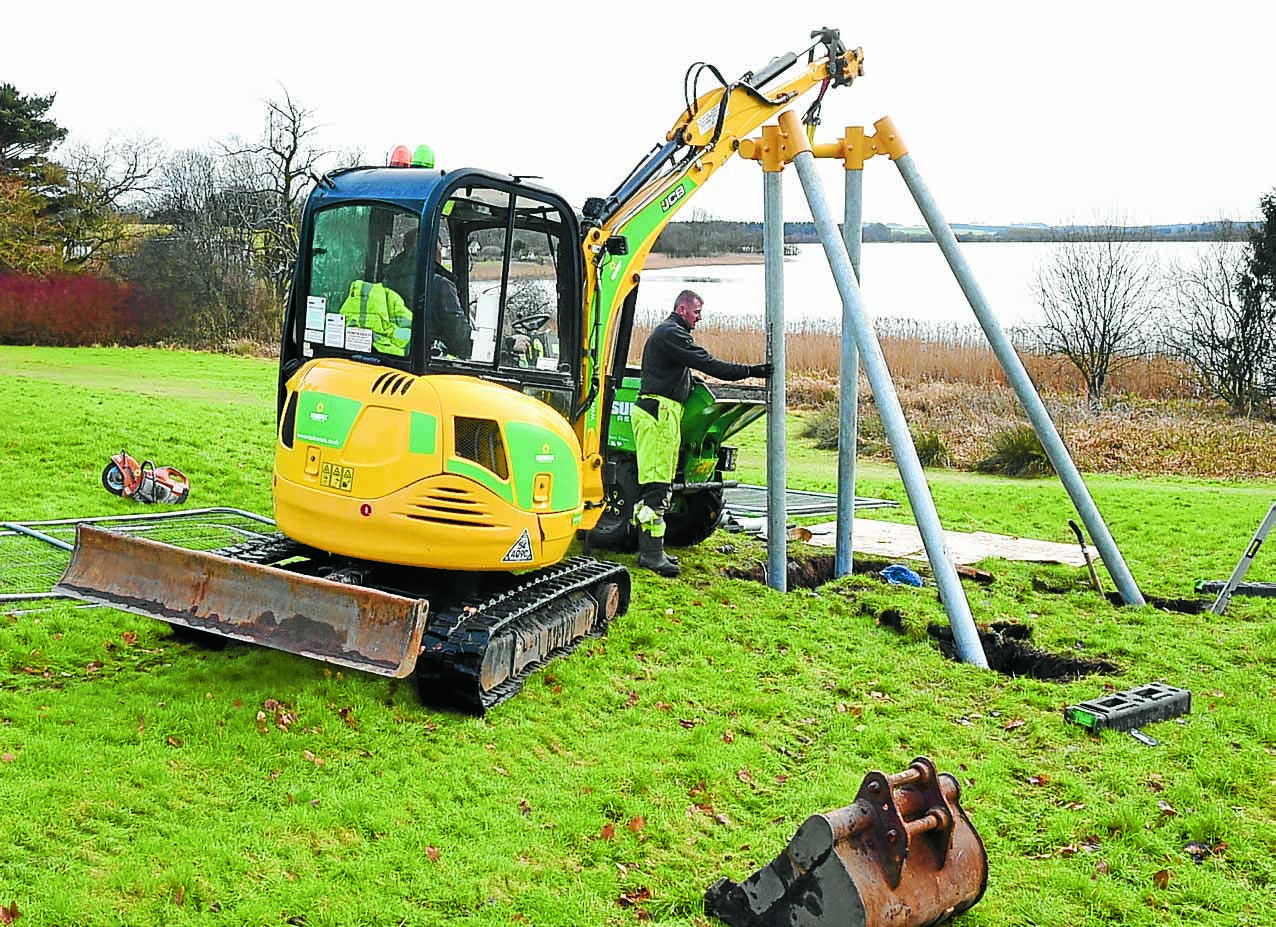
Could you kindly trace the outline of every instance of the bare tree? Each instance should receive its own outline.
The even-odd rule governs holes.
[[[151,189],[150,184],[162,161],[159,142],[153,138],[109,136],[103,144],[77,144],[58,159],[65,170],[66,195],[56,216],[64,264],[75,267],[99,263],[124,247],[132,237],[123,212],[138,204]]]
[[[175,153],[158,173],[149,213],[159,227],[140,241],[134,253],[116,260],[121,271],[162,302],[182,325],[178,338],[188,344],[222,346],[240,337],[272,343],[277,338],[279,313],[273,292],[256,277],[253,229],[242,226],[236,219],[242,210],[243,191],[237,187],[224,159],[202,150]]]
[[[1080,372],[1091,404],[1100,403],[1111,376],[1122,367],[1146,353],[1149,324],[1160,310],[1164,296],[1156,260],[1140,249],[1123,227],[1109,225],[1068,234],[1056,243],[1052,255],[1036,274],[1037,299],[1045,318],[1038,331],[1038,349],[1064,358]]]
[[[282,97],[266,101],[265,123],[262,136],[256,143],[231,142],[224,145],[234,186],[241,191],[237,221],[256,232],[255,245],[260,263],[280,297],[286,290],[299,244],[298,226],[301,208],[317,167],[330,153],[314,144],[319,127],[314,120],[315,112],[293,98],[286,88],[282,88]]]
[[[1220,241],[1201,254],[1193,265],[1174,267],[1171,276],[1174,297],[1164,319],[1162,339],[1170,352],[1184,360],[1192,369],[1207,394],[1225,401],[1235,414],[1252,415],[1263,405],[1262,389],[1265,368],[1276,349],[1276,320],[1260,301],[1243,297],[1240,284],[1249,260],[1245,248]]]

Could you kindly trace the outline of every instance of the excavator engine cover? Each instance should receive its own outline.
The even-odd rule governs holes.
[[[799,829],[782,854],[741,884],[722,878],[705,893],[706,912],[734,927],[925,927],[944,923],[973,906],[983,895],[987,882],[987,857],[980,838],[959,804],[960,788],[952,774],[938,773],[931,759],[921,757],[895,776],[869,771],[853,804],[826,814],[814,814]]]

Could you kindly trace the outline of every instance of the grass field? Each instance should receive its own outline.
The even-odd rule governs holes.
[[[478,720],[423,708],[413,687],[251,647],[204,648],[175,637],[167,625],[106,609],[59,605],[0,613],[0,905],[26,925],[262,924],[704,925],[703,891],[723,874],[739,881],[776,856],[806,816],[851,803],[866,770],[900,771],[921,754],[961,780],[964,806],[988,847],[988,894],[957,923],[971,927],[1110,925],[1271,925],[1276,903],[1276,600],[1236,597],[1225,616],[1112,606],[1072,567],[985,561],[996,582],[965,587],[976,622],[1029,625],[1032,643],[1057,655],[1108,660],[1120,669],[1063,682],[1001,675],[945,660],[925,630],[945,618],[933,588],[893,587],[866,573],[786,596],[722,572],[764,559],[759,541],[722,532],[683,554],[684,576],[671,582],[635,570],[632,609],[609,632],[531,679],[521,695]],[[119,448],[185,469],[192,481],[191,505],[230,505],[269,514],[276,371],[270,361],[179,352],[0,348],[2,521],[113,514],[138,510],[100,488],[100,470]],[[1144,593],[1192,600],[1195,580],[1225,578],[1276,494],[1276,483],[1097,475],[1087,481]],[[933,471],[930,485],[946,528],[1010,533],[1068,542],[1071,507],[1059,484]],[[1191,715],[1150,726],[1154,748],[1119,733],[1093,737],[1062,721],[1063,706],[1157,679],[1193,691]],[[799,440],[793,416],[788,461],[791,486],[831,490],[836,461]],[[889,465],[863,463],[858,493],[907,501]],[[763,479],[762,430],[755,425],[742,440],[742,478]],[[1276,554],[1264,547],[1248,578],[1276,582]],[[908,520],[907,505],[873,517]]]

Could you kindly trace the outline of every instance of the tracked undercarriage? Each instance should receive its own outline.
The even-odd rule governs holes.
[[[205,553],[80,525],[74,555],[56,591],[196,630],[275,648],[375,674],[398,677],[415,675],[423,701],[479,714],[515,694],[531,671],[574,648],[584,637],[602,635],[610,621],[626,611],[630,596],[629,573],[617,564],[575,557],[551,567],[520,574],[464,574],[414,569],[333,556],[279,536]]]

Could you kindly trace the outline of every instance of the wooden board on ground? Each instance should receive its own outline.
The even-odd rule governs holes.
[[[944,530],[945,546],[956,564],[970,564],[991,557],[1015,561],[1058,563],[1076,566],[1086,565],[1079,544],[1061,543],[982,532],[969,533]],[[856,518],[853,523],[852,540],[854,552],[901,559],[928,560],[919,531],[915,525]],[[810,544],[831,547],[836,547],[836,522],[805,526],[811,531]],[[1090,547],[1091,556],[1098,560],[1097,550]]]

